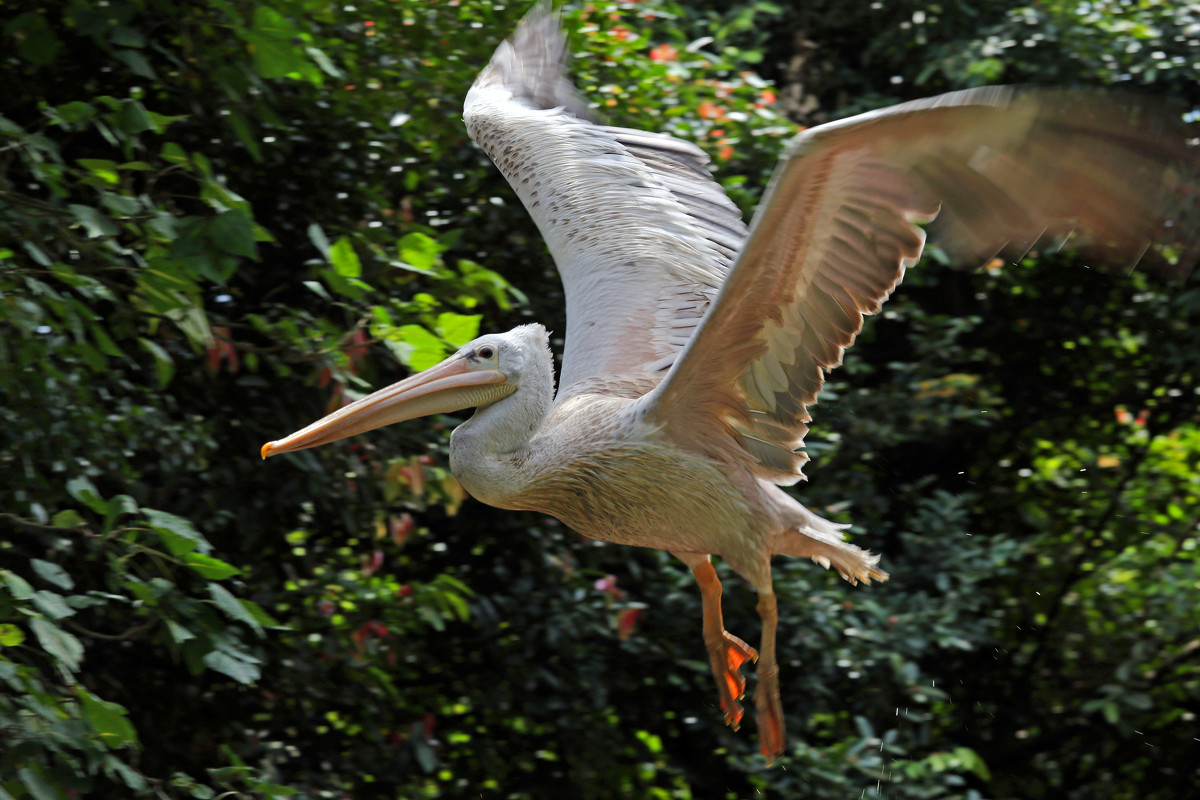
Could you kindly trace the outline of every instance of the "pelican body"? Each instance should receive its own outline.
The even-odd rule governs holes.
[[[808,557],[854,583],[887,580],[876,556],[843,540],[842,526],[817,516],[780,488],[802,479],[803,438],[824,377],[921,254],[926,233],[913,223],[938,218],[942,246],[966,259],[1028,249],[1045,234],[1077,229],[1110,260],[1135,261],[1154,244],[1180,254],[1180,270],[1194,262],[1198,228],[1194,207],[1182,214],[1182,187],[1196,182],[1200,170],[1180,120],[1151,101],[1060,91],[971,90],[906,104],[809,129],[791,143],[749,228],[704,166],[708,159],[698,147],[670,136],[599,124],[565,78],[565,43],[548,5],[538,4],[482,71],[466,98],[464,117],[469,133],[500,168],[542,231],[564,281],[568,323],[557,393],[547,331],[535,324],[480,337],[437,366],[375,392],[262,449],[263,457],[312,447],[417,417],[474,408],[476,412],[450,436],[451,469],[468,492],[491,506],[550,514],[590,538],[669,551],[691,568],[703,596],[703,635],[726,721],[736,728],[743,716],[743,663],[756,659],[759,682],[755,695],[761,752],[770,760],[784,752],[785,737],[775,652],[777,613],[769,560],[776,554]],[[724,630],[713,554],[721,557],[757,590],[763,627],[758,651]]]

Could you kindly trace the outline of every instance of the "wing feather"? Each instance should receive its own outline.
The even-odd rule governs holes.
[[[1200,165],[1179,118],[1154,101],[1090,92],[1015,90],[991,87],[911,103],[810,129],[797,137],[777,170],[728,279],[691,342],[660,385],[641,400],[641,414],[679,436],[715,424],[729,431],[758,475],[786,485],[802,477],[802,440],[826,373],[837,365],[861,328],[864,315],[875,314],[922,252],[926,233],[914,224],[939,217],[929,230],[953,257],[971,260],[1030,249],[1049,231],[1061,234],[1076,228],[1104,259],[1136,262],[1153,243],[1180,254],[1173,269],[1178,273],[1194,266],[1200,241],[1200,211],[1187,198],[1200,182]]]
[[[537,5],[507,42],[502,43],[469,92],[463,109],[467,130],[504,174],[541,230],[560,272],[566,296],[567,324],[559,400],[583,390],[596,391],[606,378],[657,372],[662,375],[690,340],[726,276],[747,234],[740,213],[705,168],[708,158],[696,145],[668,136],[595,123],[565,76],[565,41],[547,3]]]

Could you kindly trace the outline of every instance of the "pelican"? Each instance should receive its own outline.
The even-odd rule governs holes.
[[[887,580],[876,555],[843,540],[844,527],[810,511],[781,488],[802,480],[803,438],[825,376],[922,253],[926,232],[916,224],[938,217],[940,242],[960,258],[981,259],[1029,248],[1045,234],[1074,229],[1091,236],[1108,257],[1135,263],[1151,244],[1194,244],[1198,226],[1179,218],[1181,180],[1194,180],[1197,165],[1180,121],[1152,102],[1090,92],[987,88],[957,92],[812,127],[792,140],[749,227],[706,168],[707,156],[695,145],[671,136],[611,126],[595,120],[566,77],[566,45],[556,16],[540,2],[496,52],[465,98],[466,129],[503,173],[542,232],[563,280],[567,307],[565,346],[557,388],[547,330],[537,323],[482,336],[430,369],[383,388],[262,449],[263,457],[305,449],[426,415],[476,409],[450,436],[450,467],[470,495],[497,508],[545,512],[592,539],[667,550],[691,568],[703,598],[702,631],[726,723],[737,728],[743,716],[744,663],[757,661],[756,717],[761,751],[770,761],[784,752],[785,734],[776,655],[777,608],[770,563],[774,555],[807,557],[853,584]],[[757,650],[724,629],[715,554],[756,589],[763,632]]]

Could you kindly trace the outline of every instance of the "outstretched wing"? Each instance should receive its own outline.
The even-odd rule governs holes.
[[[921,253],[926,234],[912,223],[939,216],[931,231],[960,259],[983,259],[1012,249],[1027,250],[1047,231],[1077,230],[1107,260],[1135,264],[1152,243],[1173,245],[1184,268],[1193,266],[1200,235],[1196,204],[1185,199],[1197,186],[1197,154],[1188,146],[1181,121],[1156,103],[1107,93],[990,88],[954,93],[812,128],[792,141],[751,225],[750,235],[723,289],[686,350],[657,389],[643,398],[643,411],[663,426],[677,426],[679,435],[724,421],[761,476],[785,484],[799,480],[805,456],[800,450],[809,417],[806,407],[816,401],[827,371],[838,365],[868,315],[876,312]]]
[[[696,146],[670,136],[602,125],[591,120],[564,74],[565,41],[546,3],[537,5],[509,40],[502,43],[467,95],[463,116],[470,134],[500,168],[539,227],[558,266],[566,294],[567,328],[559,398],[602,384],[604,379],[665,371],[695,332],[744,241],[746,230],[740,214],[706,169],[707,156]]]

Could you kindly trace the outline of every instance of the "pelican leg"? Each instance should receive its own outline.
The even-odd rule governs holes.
[[[760,749],[769,763],[783,753],[785,741],[784,721],[780,696],[775,647],[777,620],[776,597],[772,590],[760,591],[757,607],[762,623],[761,651],[757,666],[758,686],[755,693]]]
[[[721,608],[722,585],[710,561],[706,557],[702,560],[689,563],[702,594],[703,604],[703,636],[709,655],[712,671],[717,685],[721,708],[725,715],[725,722],[737,730],[744,712],[739,700],[744,696],[745,680],[739,671],[742,663],[758,660],[758,653],[750,646],[724,629]]]

